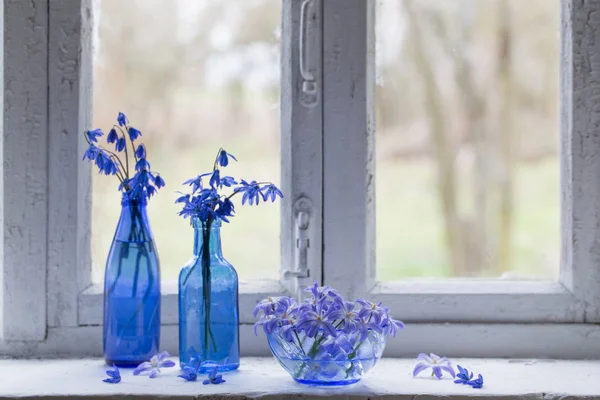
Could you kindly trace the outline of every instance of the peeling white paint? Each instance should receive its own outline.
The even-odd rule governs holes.
[[[48,198],[48,92],[47,59],[48,9],[43,2],[11,0],[4,0],[4,11],[9,17],[4,19],[4,60],[3,169],[3,211],[4,219],[3,286],[4,290],[2,299],[4,340],[35,341],[43,340],[46,335],[46,301]]]

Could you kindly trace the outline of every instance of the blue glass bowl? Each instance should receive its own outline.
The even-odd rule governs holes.
[[[356,383],[371,369],[381,357],[386,343],[386,336],[370,330],[366,339],[361,342],[356,334],[348,334],[338,331],[338,339],[330,338],[321,339],[323,333],[317,334],[314,339],[307,337],[304,332],[300,333],[290,342],[280,335],[280,330],[276,329],[273,333],[267,335],[269,345],[273,354],[283,368],[299,383],[313,385],[346,385]]]

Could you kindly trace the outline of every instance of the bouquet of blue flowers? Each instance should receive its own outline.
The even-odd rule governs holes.
[[[104,349],[106,361],[117,366],[136,365],[158,351],[160,327],[160,271],[158,255],[150,227],[147,211],[147,202],[165,183],[161,176],[151,170],[144,144],[139,142],[142,133],[130,124],[124,113],[119,113],[115,123],[106,136],[100,128],[84,132],[84,136],[89,145],[82,158],[95,164],[100,174],[117,176],[119,183],[118,189],[122,192],[121,213],[107,259],[105,272],[104,321]],[[99,143],[102,138],[106,139],[106,145]]]
[[[356,382],[377,360],[382,354],[386,336],[395,337],[398,330],[403,329],[404,323],[391,317],[389,308],[381,304],[360,299],[355,302],[347,301],[334,289],[328,286],[319,287],[316,283],[304,290],[312,295],[300,303],[289,297],[270,297],[258,303],[254,311],[255,317],[261,316],[254,326],[255,331],[261,326],[268,337],[271,349],[284,368],[297,380],[303,383],[315,383],[344,384]]]
[[[121,111],[117,118],[118,125],[114,124],[106,137],[106,143],[114,145],[114,152],[99,144],[98,139],[104,136],[104,132],[100,129],[86,131],[84,135],[89,145],[84,154],[83,160],[87,159],[97,166],[100,174],[111,175],[116,175],[120,182],[119,189],[131,199],[151,198],[160,188],[165,186],[165,182],[160,175],[150,171],[150,165],[146,157],[146,147],[141,143],[136,146],[135,142],[143,134],[137,129],[129,124],[129,120]],[[130,169],[130,163],[133,164]]]
[[[200,252],[198,265],[202,270],[197,271],[195,262],[189,269],[183,270],[180,276],[180,298],[182,290],[187,290],[189,279],[194,273],[201,272],[202,309],[198,311],[204,318],[202,326],[202,357],[212,357],[214,362],[218,364],[215,359],[231,359],[227,354],[221,357],[222,348],[218,348],[211,322],[211,308],[215,308],[211,301],[212,290],[211,245],[211,229],[215,226],[220,226],[220,222],[229,223],[235,212],[233,200],[236,196],[241,196],[241,204],[257,205],[261,202],[273,202],[278,198],[283,197],[282,191],[270,182],[258,182],[254,180],[235,179],[222,173],[222,169],[237,159],[232,154],[221,148],[218,151],[214,161],[212,171],[204,173],[185,181],[184,185],[191,187],[191,193],[183,193],[175,202],[183,205],[179,215],[190,219],[191,224],[197,229],[201,230],[201,236],[199,241],[202,245]],[[185,312],[180,318],[180,324],[185,324]],[[234,290],[237,300],[237,276]],[[229,305],[237,308],[237,303]],[[237,321],[235,321],[235,328],[237,333]]]

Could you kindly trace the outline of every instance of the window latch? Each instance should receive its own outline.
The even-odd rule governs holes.
[[[300,75],[302,83],[302,103],[306,105],[314,105],[317,100],[317,92],[316,79],[312,70],[308,67],[309,61],[309,57],[313,59],[313,65],[317,64],[314,59],[316,52],[310,46],[315,44],[313,43],[315,31],[314,24],[309,24],[309,20],[316,21],[317,17],[313,4],[315,0],[303,0],[300,12],[299,41],[299,63]],[[311,18],[307,17],[309,9],[311,12]]]
[[[311,202],[306,198],[301,198],[296,201],[294,209],[295,221],[294,237],[295,241],[295,246],[294,250],[295,254],[294,260],[295,260],[294,270],[285,270],[283,274],[284,279],[297,278],[310,278],[310,271],[308,267],[308,253],[310,246],[310,241],[308,228],[310,224],[310,216]]]

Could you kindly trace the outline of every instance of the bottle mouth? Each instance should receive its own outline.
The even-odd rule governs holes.
[[[147,205],[147,201],[146,197],[142,196],[134,196],[129,192],[123,192],[121,201],[121,205],[124,206],[138,206]]]
[[[192,226],[196,229],[205,229],[205,226],[206,222],[201,220],[197,217],[192,218]],[[219,229],[221,226],[221,220],[217,218],[216,218],[212,220],[210,230],[211,228],[211,231],[215,229]]]

